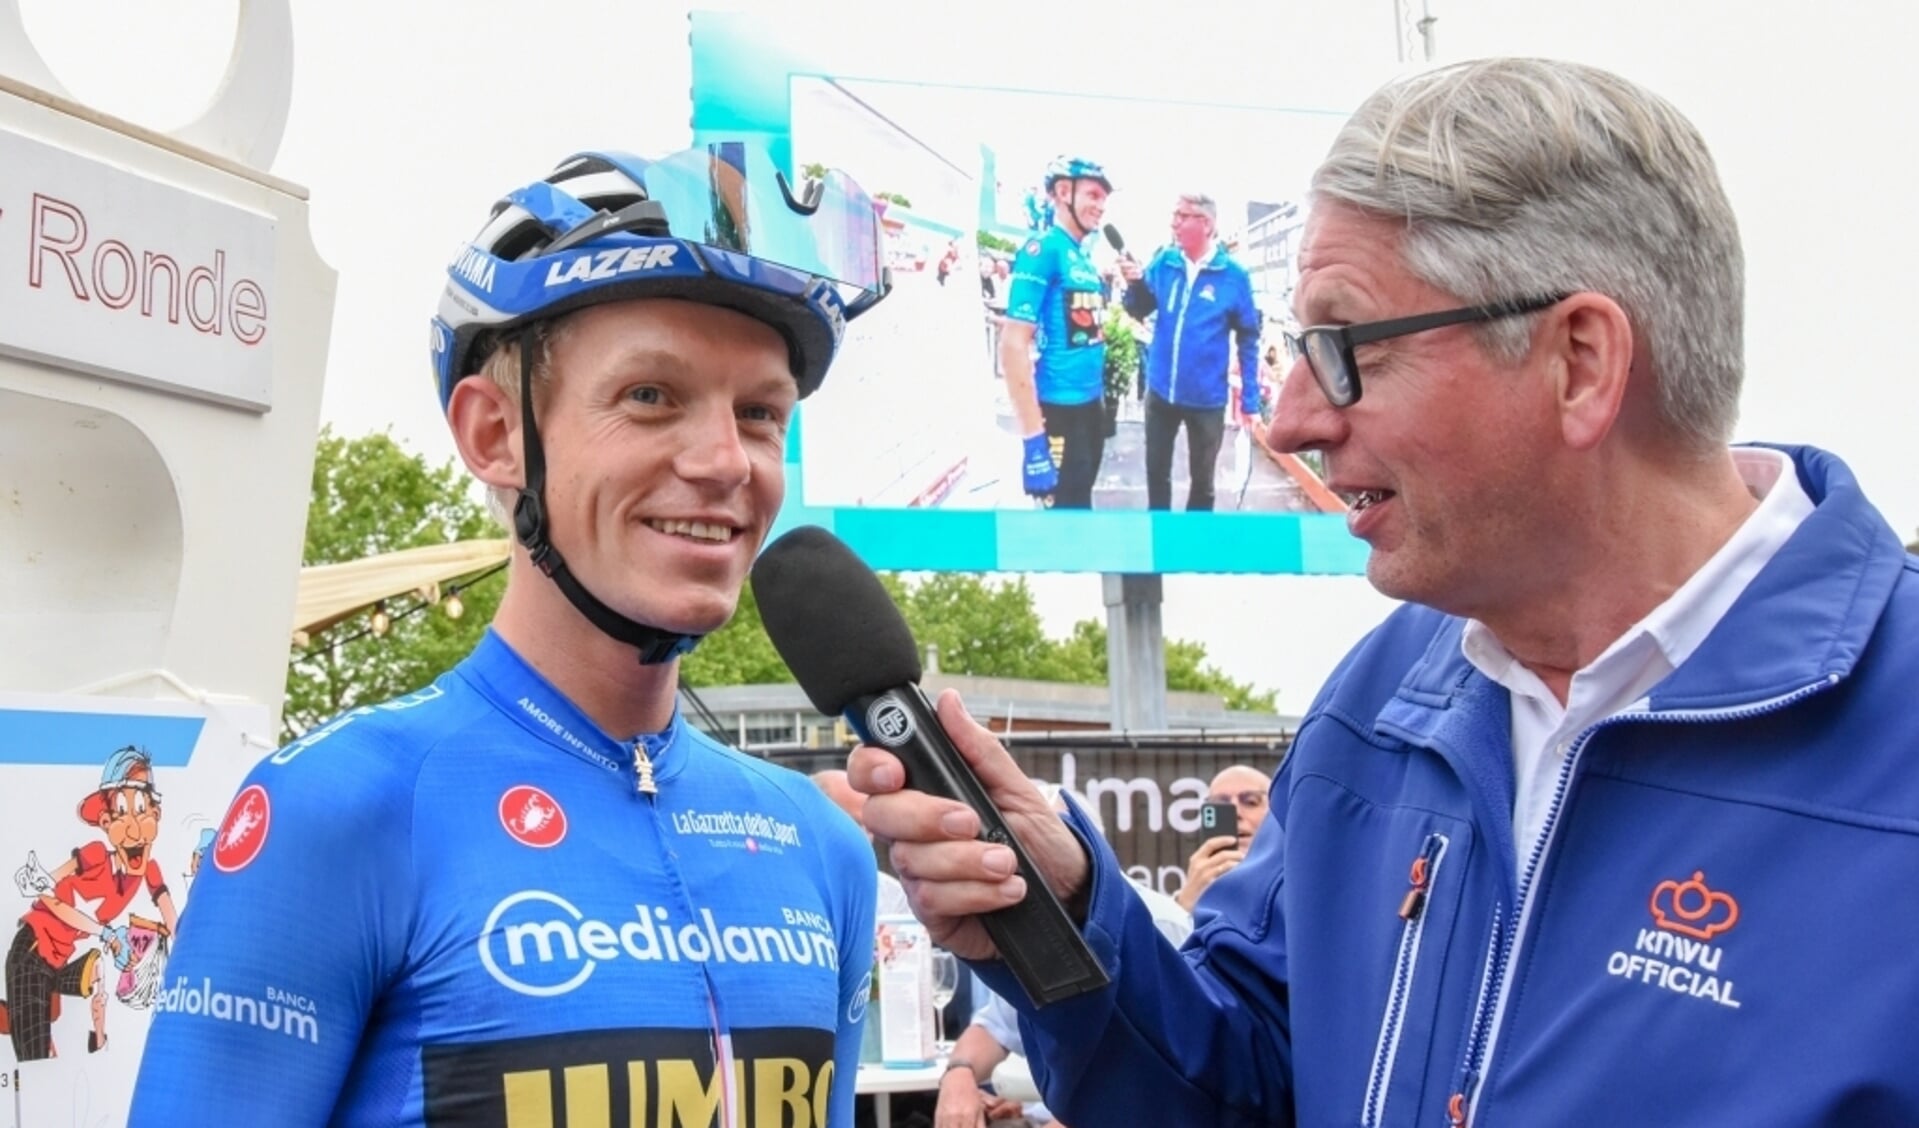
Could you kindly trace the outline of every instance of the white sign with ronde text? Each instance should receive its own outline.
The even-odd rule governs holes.
[[[0,127],[0,351],[260,412],[271,408],[275,230],[274,218],[85,157]]]

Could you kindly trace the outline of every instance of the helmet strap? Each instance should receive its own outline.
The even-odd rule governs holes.
[[[516,538],[528,551],[534,566],[553,580],[567,600],[603,633],[638,650],[641,664],[650,665],[668,662],[691,650],[701,636],[670,632],[623,617],[598,599],[573,576],[550,539],[543,497],[545,473],[543,445],[536,425],[533,399],[534,351],[543,346],[538,332],[531,326],[519,334],[520,358],[520,390],[525,479],[514,508],[513,521]]]
[[[1090,233],[1090,229],[1083,219],[1080,213],[1079,190],[1080,178],[1073,178],[1069,184],[1068,210],[1074,227],[1078,229],[1075,239],[1083,239]]]

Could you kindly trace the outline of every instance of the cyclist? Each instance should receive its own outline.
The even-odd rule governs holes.
[[[134,1094],[133,1125],[220,1124],[849,1123],[872,949],[874,858],[864,835],[803,776],[727,749],[688,726],[676,708],[677,658],[727,618],[783,497],[782,449],[795,402],[820,386],[849,320],[886,295],[877,212],[856,185],[833,173],[798,195],[759,155],[728,143],[649,162],[620,153],[583,154],[498,201],[486,226],[452,263],[431,338],[438,392],[464,463],[511,510],[516,542],[498,617],[471,656],[421,692],[339,717],[262,761],[235,798],[188,905]]]
[[[1000,359],[1019,432],[1023,436],[1022,475],[1024,491],[1055,508],[1090,509],[1105,442],[1103,322],[1107,288],[1085,249],[1090,234],[1098,229],[1112,185],[1101,165],[1079,157],[1060,157],[1049,164],[1044,178],[1045,206],[1037,210],[1037,229],[1016,255],[1000,344]]]

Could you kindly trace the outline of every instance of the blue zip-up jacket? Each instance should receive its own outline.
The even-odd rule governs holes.
[[[1461,656],[1462,620],[1412,605],[1395,612],[1342,662],[1307,715],[1273,787],[1272,816],[1245,861],[1202,900],[1195,934],[1180,952],[1165,944],[1092,827],[1075,824],[1096,859],[1086,935],[1114,986],[1022,1016],[1026,1046],[1048,1104],[1067,1124],[1600,1126],[1919,1125],[1919,910],[1909,892],[1919,852],[1919,567],[1837,458],[1812,448],[1786,448],[1816,508],[1690,658],[1637,704],[1581,734],[1559,780],[1544,844],[1515,875],[1509,695]],[[994,989],[1031,1011],[1001,963],[981,968]]]
[[[1199,270],[1188,293],[1186,258],[1176,244],[1163,247],[1144,269],[1141,280],[1130,283],[1122,300],[1125,311],[1138,320],[1158,312],[1146,365],[1148,389],[1172,405],[1193,408],[1224,408],[1229,396],[1229,332],[1234,338],[1241,376],[1241,408],[1246,414],[1257,415],[1259,409],[1258,352],[1261,319],[1247,271],[1219,245]]]

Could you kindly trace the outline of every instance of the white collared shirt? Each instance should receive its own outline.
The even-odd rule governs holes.
[[[1469,620],[1462,634],[1462,654],[1479,672],[1510,690],[1511,736],[1515,772],[1514,841],[1519,879],[1523,882],[1527,861],[1542,837],[1565,758],[1579,734],[1594,724],[1631,706],[1690,657],[1745,589],[1814,508],[1789,457],[1772,449],[1740,448],[1732,451],[1740,476],[1761,503],[1730,539],[1682,586],[1572,677],[1564,706],[1538,676],[1517,661],[1484,624]]]
[[[1197,260],[1186,255],[1182,249],[1181,254],[1186,268],[1187,288],[1186,292],[1190,294],[1203,267],[1213,258],[1218,246],[1217,242],[1210,242]]]

